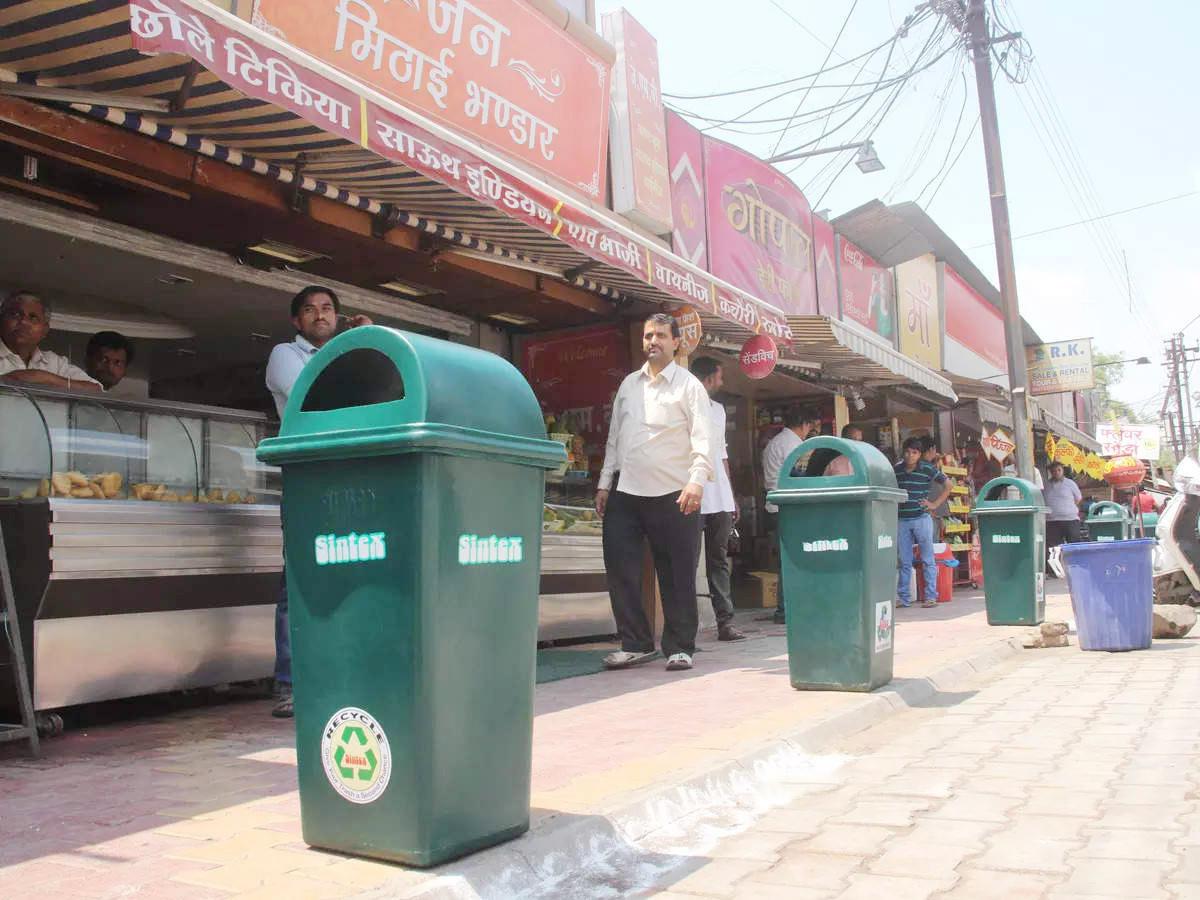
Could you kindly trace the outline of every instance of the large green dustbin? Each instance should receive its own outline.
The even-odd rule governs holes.
[[[989,481],[978,494],[976,505],[971,515],[978,518],[981,547],[987,620],[990,625],[1035,625],[1045,621],[1046,516],[1048,512],[1041,490],[1031,482],[1014,477],[1004,476]]]
[[[786,601],[790,681],[795,689],[869,691],[891,681],[893,669],[893,631],[896,584],[898,505],[908,495],[898,488],[892,466],[878,450],[865,443],[825,436],[808,439],[793,451],[783,466],[777,489],[769,493],[769,500],[779,506],[780,589]],[[826,476],[825,469],[837,456],[846,456],[853,474]]]
[[[1132,535],[1133,522],[1129,510],[1122,505],[1111,501],[1103,501],[1095,504],[1090,508],[1086,522],[1090,539],[1094,542],[1107,542],[1129,540]]]
[[[539,404],[516,368],[492,353],[372,325],[353,329],[333,339],[308,363],[292,391],[278,437],[260,443],[259,458],[282,466],[284,536],[292,645],[296,740],[303,836],[313,846],[426,867],[515,836],[528,829],[539,570],[544,471],[562,463],[563,445],[546,440]]]
[[[1144,532],[1144,537],[1151,539],[1155,539],[1157,535],[1157,526],[1160,515],[1156,512],[1143,512],[1141,515],[1141,525]],[[1135,531],[1138,524],[1135,519]]]

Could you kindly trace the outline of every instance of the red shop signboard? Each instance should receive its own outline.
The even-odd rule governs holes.
[[[553,414],[560,419],[568,415],[589,444],[603,444],[607,437],[613,397],[630,368],[627,332],[620,327],[606,325],[530,337],[522,342],[520,368],[532,387],[545,415]]]

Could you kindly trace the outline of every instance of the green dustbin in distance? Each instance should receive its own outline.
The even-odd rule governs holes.
[[[1160,515],[1156,512],[1145,512],[1141,514],[1141,524],[1146,538],[1155,539],[1157,535],[1157,526]],[[1135,518],[1134,527],[1135,533],[1137,529],[1137,521]]]
[[[1086,521],[1090,540],[1094,542],[1107,542],[1129,540],[1132,535],[1132,519],[1128,510],[1123,505],[1109,501],[1095,503],[1090,509]]]
[[[563,462],[563,445],[547,440],[538,402],[518,371],[498,356],[452,343],[370,325],[348,331],[329,342],[305,367],[291,394],[278,437],[260,443],[259,458],[282,467],[284,533],[292,642],[296,740],[303,835],[309,845],[426,867],[515,836],[528,829],[540,546],[545,471]]]
[[[779,506],[780,584],[786,604],[790,682],[795,689],[870,691],[892,680],[894,607],[896,593],[898,505],[908,495],[898,488],[893,469],[883,454],[869,444],[823,436],[806,440],[785,460],[777,489],[769,493],[769,500]],[[823,474],[830,461],[843,454],[850,462],[853,474],[829,476]]]
[[[989,481],[978,494],[975,509],[970,514],[978,519],[982,559],[987,620],[990,625],[1033,625],[1043,623],[1045,611],[1046,517],[1047,512],[1042,493],[1032,482],[1013,477],[1004,476]],[[1018,495],[1010,499],[1010,491]]]

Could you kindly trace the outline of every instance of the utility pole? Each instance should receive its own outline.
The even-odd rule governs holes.
[[[1034,466],[1026,358],[1017,292],[1014,259],[990,56],[991,41],[988,32],[984,0],[968,0],[965,28],[974,62],[980,111],[980,119],[988,178],[1006,344],[1016,450],[1016,467],[1020,477],[1032,480]]]

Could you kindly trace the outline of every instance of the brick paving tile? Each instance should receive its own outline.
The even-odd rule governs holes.
[[[940,842],[914,841],[910,837],[894,842],[883,855],[867,864],[869,871],[874,874],[933,880],[954,880],[956,868],[968,857],[973,855],[978,851],[973,847]]]
[[[731,896],[732,900],[830,900],[838,895],[838,891],[791,885],[782,885],[768,884],[761,882],[747,882],[743,885],[738,887]]]
[[[1051,888],[1061,880],[1058,876],[1025,872],[1005,872],[993,870],[980,870],[964,866],[960,868],[960,880],[954,890],[937,898],[961,898],[965,900],[1042,900]]]
[[[1093,818],[1098,815],[1102,804],[1109,800],[1110,796],[1107,792],[1095,791],[1083,791],[1054,787],[1035,787],[1030,791],[1029,802],[1021,808],[1023,813],[1063,816],[1078,816],[1084,818]]]
[[[926,798],[887,797],[878,799],[866,796],[847,812],[832,819],[831,823],[857,824],[870,826],[905,827],[912,824],[915,813],[928,809],[933,802]]]
[[[795,841],[795,836],[776,832],[766,832],[760,833],[752,831],[731,837],[721,843],[719,847],[708,854],[715,858],[724,858],[758,860],[773,862],[778,861],[782,849]]]
[[[1002,834],[992,838],[988,849],[973,861],[973,865],[981,869],[992,869],[1029,872],[1068,873],[1071,869],[1067,862],[1067,855],[1080,846],[1080,842],[1032,838],[1027,834]]]
[[[1079,858],[1102,859],[1149,860],[1172,862],[1177,856],[1170,850],[1176,835],[1166,831],[1142,831],[1121,829],[1117,830],[1093,831],[1085,836],[1085,845],[1073,854]]]
[[[950,888],[955,883],[955,879],[934,880],[871,874],[857,874],[849,876],[850,886],[845,892],[838,895],[838,900],[879,900],[884,897],[890,900],[925,900]]]
[[[857,870],[863,861],[863,857],[815,853],[800,850],[786,852],[779,862],[766,871],[756,873],[746,881],[795,885],[827,889],[845,889],[847,875]]]
[[[701,868],[671,885],[672,890],[709,896],[724,897],[732,896],[738,884],[763,874],[770,868],[770,864],[763,861],[732,859],[716,859],[706,864]]]
[[[1193,886],[1191,890],[1200,897],[1200,844],[1196,845],[1178,845],[1178,854],[1182,861],[1182,865],[1168,876],[1168,882],[1173,883],[1180,883]]]
[[[956,792],[956,796],[947,801],[937,809],[927,814],[926,818],[961,820],[980,822],[1006,822],[1008,812],[1020,804],[1017,800],[993,794],[988,794],[967,790]]]
[[[1145,900],[1170,896],[1162,886],[1165,876],[1172,868],[1171,864],[1143,860],[1134,866],[1123,860],[1091,860],[1085,865],[1077,867],[1056,893],[1064,895],[1094,895],[1107,897],[1134,898]]]
[[[830,824],[826,824],[814,838],[801,840],[795,844],[797,849],[809,852],[867,857],[874,855],[896,839],[898,833],[895,829],[877,826]]]
[[[1094,827],[1101,829],[1152,829],[1172,831],[1181,831],[1185,829],[1179,819],[1191,809],[1187,803],[1163,802],[1155,806],[1120,804],[1110,804],[1106,806],[1101,817],[1094,823]]]

